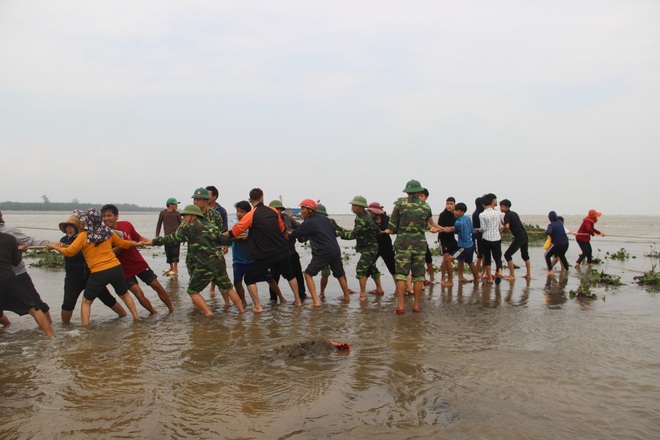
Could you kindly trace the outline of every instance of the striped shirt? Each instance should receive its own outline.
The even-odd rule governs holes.
[[[481,227],[479,229],[482,233],[482,239],[493,242],[501,240],[500,227],[502,224],[500,213],[492,208],[488,208],[479,214],[480,223]]]

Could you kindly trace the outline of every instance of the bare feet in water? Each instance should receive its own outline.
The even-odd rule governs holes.
[[[369,294],[378,295],[383,295],[384,293],[384,291],[383,290],[379,291],[377,289],[373,289],[375,290],[372,290],[368,292]]]

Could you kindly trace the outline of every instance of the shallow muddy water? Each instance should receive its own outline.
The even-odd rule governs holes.
[[[319,308],[269,305],[266,287],[259,284],[264,313],[238,315],[235,309],[224,309],[222,298],[205,296],[216,315],[208,320],[194,311],[185,291],[188,278],[184,270],[177,279],[159,278],[171,295],[175,310],[171,315],[149,287],[144,290],[159,313],[153,317],[138,306],[141,320],[117,319],[100,302],[92,307],[92,325],[82,329],[77,309],[72,325],[63,326],[59,319],[64,271],[29,268],[35,285],[52,309],[55,337],[45,338],[30,318],[7,313],[14,324],[0,331],[0,438],[125,438],[272,439],[347,438],[383,439],[418,438],[486,439],[503,438],[632,438],[647,439],[660,437],[660,296],[633,283],[633,277],[659,261],[643,256],[660,234],[659,217],[603,217],[598,227],[613,235],[646,236],[650,239],[594,238],[593,248],[601,257],[625,247],[634,258],[624,261],[605,260],[598,268],[619,277],[627,284],[617,288],[591,287],[599,300],[570,300],[568,292],[580,286],[581,276],[573,269],[565,276],[546,277],[541,247],[531,248],[533,279],[490,285],[429,286],[425,290],[421,314],[392,315],[394,285],[389,275],[382,278],[386,294],[360,303],[355,294],[350,305],[338,302],[339,285],[331,278],[325,303]],[[62,234],[54,229],[67,213],[4,213],[5,221],[34,236],[57,240]],[[351,351],[292,357],[278,355],[280,346],[321,339],[349,343]],[[157,214],[126,214],[121,219],[132,221],[140,233],[152,237]],[[158,275],[166,266],[162,247],[140,251]],[[353,256],[345,262],[351,288],[358,289],[353,274],[357,258]],[[544,216],[522,216],[524,222],[545,225]],[[567,226],[574,231],[579,225],[579,218],[567,217]],[[573,241],[567,255],[572,263],[579,249]],[[352,242],[341,241],[345,253],[352,254]],[[350,216],[335,216],[341,224],[351,225]],[[299,247],[304,267],[311,255]],[[284,296],[292,300],[292,293],[285,287]]]

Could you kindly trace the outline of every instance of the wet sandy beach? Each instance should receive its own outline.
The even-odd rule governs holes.
[[[266,287],[259,285],[264,313],[238,315],[234,309],[224,309],[221,297],[204,294],[216,314],[211,320],[194,311],[185,291],[188,275],[182,272],[176,280],[159,277],[171,296],[176,311],[170,315],[151,289],[144,290],[159,312],[155,317],[139,308],[141,320],[115,319],[102,304],[93,304],[91,326],[82,329],[77,308],[72,325],[64,326],[58,321],[64,271],[28,269],[40,293],[52,308],[55,336],[50,340],[42,336],[30,318],[9,314],[13,326],[0,330],[0,438],[273,438],[454,438],[654,438],[660,434],[660,378],[660,304],[658,295],[633,283],[633,278],[655,262],[646,256],[652,241],[608,238],[593,243],[603,256],[624,246],[636,258],[624,261],[607,260],[597,268],[621,277],[625,285],[617,288],[591,287],[599,300],[569,299],[568,291],[577,289],[582,279],[573,269],[567,276],[545,277],[541,247],[531,248],[533,279],[490,285],[429,286],[425,290],[422,314],[391,315],[395,302],[391,277],[382,277],[386,294],[361,303],[354,294],[351,304],[340,304],[338,283],[331,279],[326,300],[321,308],[268,305]],[[351,351],[296,357],[277,356],[280,346],[318,338],[350,343]],[[657,235],[657,217],[636,217],[604,220],[600,229],[621,235]],[[125,215],[143,235],[150,237],[156,224],[154,214]],[[166,267],[162,247],[141,251],[157,274]],[[357,257],[351,256],[345,263],[351,288],[358,288],[353,275]],[[20,217],[5,213],[6,222],[23,227],[33,213]],[[35,236],[58,239],[60,232],[24,229]],[[44,227],[61,221],[64,215],[48,214],[40,219]],[[351,242],[341,242],[344,252],[352,255]],[[574,241],[569,252],[569,262],[578,254]],[[299,247],[304,267],[310,252]],[[539,220],[522,218],[524,222],[546,225]],[[336,217],[350,224],[351,217]]]

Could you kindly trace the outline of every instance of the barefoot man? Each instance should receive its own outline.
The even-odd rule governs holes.
[[[220,290],[227,293],[240,312],[244,312],[241,300],[235,290],[227,274],[225,260],[221,250],[218,246],[222,238],[219,230],[216,225],[206,220],[199,207],[195,205],[188,205],[181,213],[184,219],[182,226],[173,233],[164,237],[157,237],[147,242],[149,246],[174,245],[185,241],[189,244],[187,262],[190,278],[187,291],[195,307],[200,310],[208,317],[213,315],[200,292],[206,288],[213,280]]]
[[[394,245],[396,265],[396,292],[398,303],[397,307],[393,312],[397,314],[404,314],[404,297],[408,273],[412,276],[414,295],[413,311],[416,313],[420,312],[420,303],[423,287],[425,267],[425,256],[427,244],[425,232],[431,226],[431,232],[436,233],[439,229],[430,225],[432,212],[428,204],[419,199],[424,189],[418,180],[410,180],[406,185],[403,192],[407,193],[407,197],[398,199],[395,203],[388,228],[385,232],[397,235]]]

